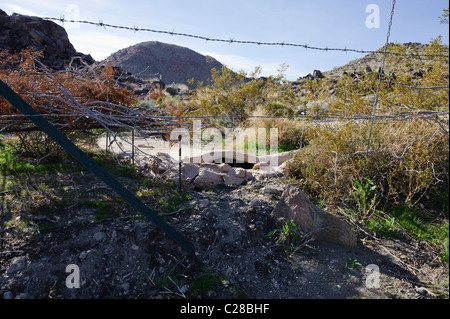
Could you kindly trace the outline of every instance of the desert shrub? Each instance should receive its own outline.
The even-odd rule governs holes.
[[[34,131],[30,132],[19,132],[15,133],[15,141],[10,143],[9,143],[14,154],[22,158],[30,158],[34,159],[39,163],[51,163],[60,162],[68,158],[68,154],[61,146],[45,133],[41,131]],[[104,134],[102,130],[67,130],[62,132],[73,142],[85,148],[95,148],[99,137]]]
[[[70,138],[77,140],[81,139],[85,143],[92,142],[92,138],[95,134],[84,131],[99,124],[91,114],[106,114],[111,117],[123,114],[125,107],[137,102],[132,92],[116,83],[114,76],[116,71],[112,64],[91,66],[84,69],[69,69],[65,71],[54,72],[38,62],[36,58],[41,57],[41,53],[32,49],[27,49],[15,54],[10,54],[7,50],[0,51],[0,79],[27,102],[38,112],[44,115],[51,115],[48,119],[51,123],[60,129],[68,129],[65,133]],[[40,132],[23,132],[18,135],[19,142],[15,144],[16,150],[19,154],[40,158],[62,158],[62,149],[47,136]],[[13,130],[22,131],[30,127],[30,123],[23,117],[3,118],[1,123]],[[1,96],[0,101],[0,114],[5,115],[20,115],[20,112]],[[69,131],[76,128],[81,129],[77,131]]]
[[[240,124],[245,127],[262,128],[269,132],[272,127],[278,129],[278,148],[281,152],[299,149],[309,144],[309,139],[315,128],[307,119],[286,118],[273,116],[270,109],[264,108],[260,106],[250,115],[255,116]],[[270,145],[270,138],[268,133],[267,135],[266,145]]]
[[[448,127],[449,96],[448,89],[431,89],[419,90],[411,87],[449,87],[448,57],[437,56],[423,60],[409,59],[396,55],[389,55],[386,63],[396,65],[396,74],[382,76],[376,112],[377,119],[373,120],[373,127],[368,115],[372,115],[379,74],[366,73],[355,79],[346,76],[338,82],[335,88],[336,97],[330,104],[329,115],[335,115],[336,120],[332,122],[323,122],[314,130],[310,130],[308,137],[309,146],[303,149],[288,165],[288,174],[293,180],[311,194],[333,204],[345,204],[348,198],[354,203],[354,182],[366,178],[373,182],[378,196],[386,201],[401,202],[414,202],[431,195],[438,189],[448,191],[449,140]],[[448,47],[443,45],[439,38],[432,41],[422,53],[436,55],[448,53]],[[314,91],[317,99],[326,89],[326,80],[307,83]],[[390,45],[389,51],[406,54],[406,47],[402,45]],[[410,67],[425,69],[422,76],[413,77]],[[369,133],[371,129],[370,149],[366,156]],[[409,48],[407,53],[416,54]],[[351,119],[345,121],[342,116]]]
[[[224,66],[221,70],[212,69],[210,84],[205,86],[203,83],[199,83],[195,92],[188,101],[189,110],[189,114],[193,115],[212,116],[223,116],[228,117],[230,125],[236,126],[242,122],[259,107],[266,108],[271,116],[290,116],[294,115],[294,106],[296,102],[296,97],[290,85],[286,85],[283,73],[286,66],[280,67],[280,75],[267,78],[258,78],[261,70],[258,66],[248,79],[247,74],[243,71],[236,73],[232,71]]]
[[[420,119],[397,122],[375,122],[373,129],[371,149],[366,158],[367,133],[369,129],[370,122],[364,122],[348,124],[340,128],[337,132],[329,127],[318,127],[309,139],[309,146],[296,154],[293,160],[288,165],[288,174],[292,178],[306,190],[315,196],[326,199],[329,203],[343,203],[345,199],[352,198],[352,184],[353,180],[361,180],[364,175],[376,184],[378,192],[386,199],[397,202],[405,200],[410,201],[417,200],[428,194],[437,187],[448,187],[448,170],[449,140],[448,135],[440,130],[438,125],[428,123]]]
[[[89,108],[99,108],[93,102],[103,102],[110,103],[105,111],[110,113],[116,111],[118,105],[129,106],[137,101],[131,91],[118,85],[114,78],[115,70],[112,64],[85,70],[70,70],[59,72],[54,72],[42,65],[36,65],[37,58],[42,54],[31,49],[26,49],[16,54],[9,54],[6,50],[0,51],[0,79],[4,82],[39,112],[43,114],[64,114],[64,122],[68,127],[76,125],[76,118],[83,109],[76,109],[77,104]],[[3,98],[0,101],[0,111],[3,115],[20,113]],[[73,114],[73,117],[67,116]]]
[[[158,101],[160,104],[165,97],[166,97],[164,93],[160,90],[155,90],[149,93],[149,99]]]

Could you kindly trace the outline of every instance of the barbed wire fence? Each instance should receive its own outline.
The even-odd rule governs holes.
[[[384,69],[385,69],[387,53],[390,36],[393,19],[395,8],[396,0],[393,0],[387,34],[386,38],[386,42],[384,48],[382,64],[376,91],[375,96],[375,100],[372,115],[375,117],[378,104],[379,95],[381,87],[382,81],[382,74]],[[374,118],[372,118],[370,123],[370,127],[368,136],[367,141],[367,145],[365,157],[365,162],[361,179],[361,184],[362,186],[365,176],[365,171],[367,167],[367,160],[370,149],[372,132],[373,132]]]
[[[159,30],[148,28],[140,28],[136,26],[131,27],[127,26],[123,26],[106,23],[102,21],[96,22],[84,20],[65,19],[63,15],[61,18],[49,17],[42,17],[43,19],[57,21],[63,24],[66,23],[72,23],[93,25],[98,27],[118,29],[127,30],[135,32],[146,32],[162,34],[174,36],[184,37],[201,40],[208,42],[217,42],[231,44],[258,45],[259,46],[272,46],[291,47],[302,48],[306,50],[310,50],[330,52],[337,51],[349,53],[349,52],[365,54],[370,54],[370,53],[386,55],[387,54],[398,56],[426,58],[443,57],[448,57],[448,55],[442,54],[405,54],[394,52],[388,52],[369,50],[348,48],[322,47],[313,46],[306,44],[284,42],[270,42],[250,40],[240,40],[231,38],[227,39],[221,38],[215,38],[192,34],[176,32],[174,31]]]
[[[374,54],[383,56],[379,72],[368,72],[349,82],[349,86],[365,77],[374,75],[378,77],[372,114],[333,112],[328,112],[317,118],[302,114],[291,116],[241,115],[199,115],[177,116],[156,115],[140,110],[103,102],[94,101],[87,105],[82,105],[75,99],[68,98],[70,106],[58,111],[58,103],[52,102],[42,115],[51,121],[59,124],[59,129],[70,129],[74,124],[69,125],[63,121],[56,121],[62,118],[69,118],[73,121],[81,123],[81,129],[88,118],[90,123],[97,123],[97,127],[104,128],[107,132],[107,145],[120,144],[121,141],[131,146],[134,155],[137,151],[144,156],[153,156],[134,144],[134,131],[145,137],[154,134],[168,134],[171,128],[177,125],[184,125],[189,128],[193,128],[187,121],[206,119],[226,119],[233,118],[242,120],[255,119],[278,119],[295,120],[312,123],[313,125],[324,126],[337,132],[345,126],[364,121],[369,121],[370,127],[368,134],[366,148],[350,153],[340,154],[327,148],[328,144],[322,146],[323,150],[335,153],[336,157],[334,170],[337,171],[338,158],[345,158],[358,155],[368,156],[371,152],[372,132],[375,121],[397,121],[420,120],[427,121],[438,124],[441,133],[449,135],[448,109],[435,111],[412,108],[405,105],[386,114],[377,114],[380,89],[383,79],[387,79],[391,83],[398,85],[408,90],[420,91],[437,90],[449,90],[449,86],[444,85],[428,86],[414,86],[403,84],[384,73],[388,56],[424,60],[431,60],[441,58],[448,60],[449,54],[432,54],[402,53],[389,51],[389,42],[396,1],[393,0],[385,46],[380,50],[361,50],[351,48],[321,47],[304,44],[284,42],[267,42],[263,41],[216,38],[180,32],[117,25],[100,22],[50,17],[43,17],[43,19],[57,21],[61,23],[75,23],[91,25],[104,28],[119,29],[137,32],[148,32],[188,38],[206,41],[242,45],[294,47],[307,50],[330,52],[350,52],[362,54]],[[17,126],[23,125],[27,121],[20,115],[0,114],[0,133],[8,131],[14,131]],[[69,97],[63,86],[55,84],[64,95]],[[43,71],[42,76],[52,77],[52,75]],[[118,111],[112,113],[107,111],[113,107]],[[82,70],[72,70],[71,72],[85,72]],[[132,130],[133,134],[131,142],[129,134]],[[327,122],[336,122],[328,126]],[[360,179],[365,177],[365,170]],[[322,101],[328,100],[331,94]],[[152,70],[144,70],[144,74]],[[29,92],[30,96],[37,92]],[[24,130],[31,129],[28,125]]]

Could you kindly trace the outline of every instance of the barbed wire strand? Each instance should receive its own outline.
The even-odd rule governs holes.
[[[207,42],[218,42],[232,44],[248,44],[262,46],[298,47],[307,50],[313,50],[329,52],[335,51],[359,53],[364,54],[381,54],[385,55],[388,54],[398,56],[425,58],[444,57],[448,58],[450,55],[440,54],[404,54],[396,52],[390,52],[385,49],[385,52],[373,50],[353,49],[345,47],[344,48],[322,47],[312,46],[305,44],[283,42],[268,42],[249,40],[237,40],[230,37],[229,39],[217,38],[213,38],[204,36],[185,33],[147,28],[141,28],[134,26],[132,27],[116,25],[105,23],[101,20],[98,22],[83,20],[74,20],[66,19],[63,17],[58,18],[50,17],[40,17],[43,19],[57,21],[61,23],[74,23],[94,25],[98,27],[128,30],[136,32],[149,32],[168,35],[192,38],[206,41]]]

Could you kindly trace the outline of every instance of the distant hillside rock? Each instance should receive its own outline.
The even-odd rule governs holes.
[[[320,89],[323,96],[327,96],[326,101],[313,101],[305,102],[304,109],[298,113],[303,115],[307,110],[320,108],[325,111],[329,109],[329,103],[335,100],[339,81],[346,76],[348,76],[357,83],[359,79],[371,73],[380,73],[384,55],[377,53],[370,53],[360,58],[353,60],[346,64],[327,71],[314,70],[313,73],[299,78],[295,81],[291,82],[292,88],[297,96],[307,98],[310,91],[305,84],[309,81],[324,79],[326,84]],[[407,43],[399,45],[390,43],[388,49],[394,49],[399,50],[391,52],[400,52],[405,55],[401,56],[389,55],[386,60],[385,67],[382,72],[395,81],[398,74],[410,74],[411,78],[419,80],[425,76],[433,67],[429,64],[434,60],[426,56],[429,52],[430,45],[418,43]],[[448,59],[441,60],[441,63],[448,68],[449,64]],[[448,52],[448,46],[443,46],[443,55],[446,55],[445,50]],[[375,95],[369,95],[367,99],[374,99]],[[378,52],[384,52],[383,48]],[[411,55],[411,57],[405,56],[406,55]]]
[[[109,56],[104,62],[112,62],[121,67],[124,72],[128,72],[146,80],[155,79],[159,79],[159,74],[162,74],[162,79],[166,84],[177,83],[187,84],[188,80],[194,78],[196,82],[201,81],[206,82],[211,76],[211,68],[221,69],[223,65],[212,57],[202,55],[188,48],[170,44],[153,41],[140,43],[118,51]]]
[[[41,60],[42,63],[51,68],[57,70],[61,70],[75,57],[79,57],[90,64],[95,62],[91,56],[77,52],[69,40],[67,33],[64,28],[53,22],[37,17],[21,15],[15,13],[10,16],[0,9],[0,49],[5,49],[12,53],[18,52],[25,48],[29,48],[33,47],[38,50],[42,50],[44,56]]]
[[[371,53],[352,61],[342,66],[334,68],[333,70],[328,71],[324,71],[315,70],[313,74],[308,74],[307,76],[299,78],[296,82],[300,83],[307,79],[311,80],[323,78],[328,78],[332,80],[337,80],[347,74],[353,77],[359,76],[361,71],[366,72],[378,72],[382,64],[383,54],[375,53]],[[393,72],[409,72],[415,76],[419,77],[428,70],[426,66],[428,64],[429,60],[416,57],[413,59],[404,58],[404,63],[396,64],[391,64],[387,63],[383,73],[390,74]],[[428,44],[412,43],[406,43],[402,45],[404,47],[406,54],[417,55],[426,55],[426,50],[429,46]]]

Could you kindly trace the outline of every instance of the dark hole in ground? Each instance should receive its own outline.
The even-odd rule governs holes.
[[[212,162],[218,164],[225,163],[229,165],[234,168],[241,168],[248,169],[252,169],[254,165],[254,163],[251,163],[238,161],[235,159],[233,159],[233,161],[229,158],[222,157],[221,161],[215,160]]]

